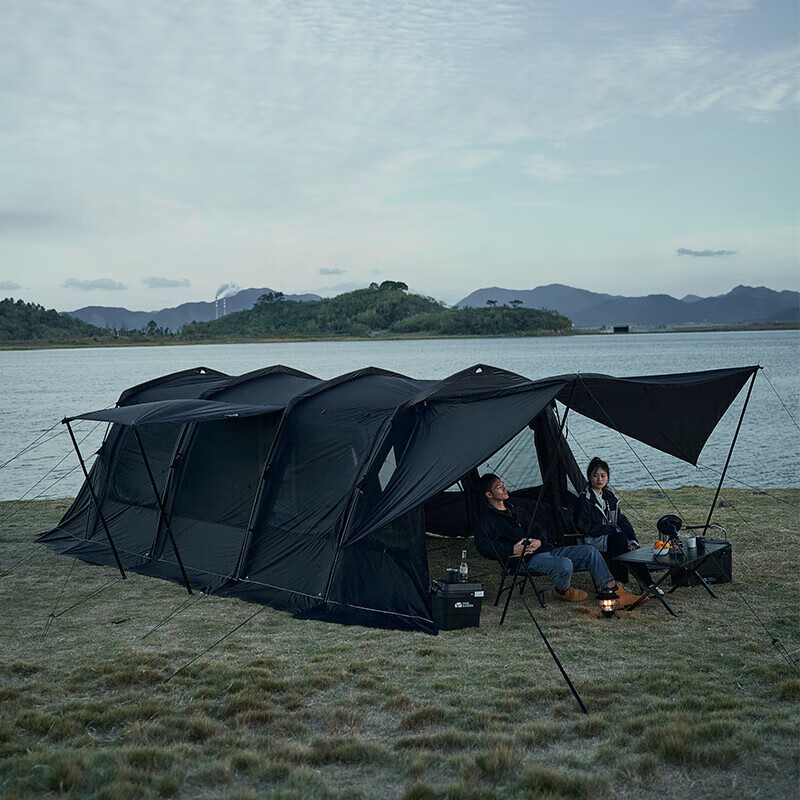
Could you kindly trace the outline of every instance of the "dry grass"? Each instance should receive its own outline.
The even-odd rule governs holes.
[[[38,547],[29,561],[13,566],[31,550],[32,535],[54,523],[66,507],[65,501],[28,502],[1,525],[0,564],[13,571],[0,580],[0,605],[3,620],[0,659],[0,795],[5,798],[59,797],[122,800],[129,798],[404,798],[408,800],[468,800],[480,798],[574,798],[791,797],[797,788],[799,752],[797,718],[800,678],[772,644],[770,633],[798,657],[798,491],[779,490],[771,497],[736,490],[725,493],[734,506],[714,512],[734,543],[734,585],[720,585],[715,601],[700,587],[679,589],[670,599],[681,615],[675,620],[653,601],[614,620],[602,620],[588,607],[552,601],[544,611],[531,606],[591,713],[582,715],[517,598],[502,629],[491,601],[498,582],[496,567],[473,556],[472,573],[486,582],[487,599],[480,627],[443,633],[438,637],[302,622],[270,609],[167,684],[163,679],[251,613],[253,607],[235,600],[205,597],[147,637],[141,638],[185,600],[179,586],[133,575],[63,614],[59,613],[115,578],[112,570],[59,558]],[[460,561],[461,542],[431,539],[429,547],[433,577]],[[703,521],[709,490],[687,488],[672,494],[686,519]],[[670,509],[644,491],[626,495],[644,518],[653,520]],[[576,584],[589,588],[583,574]]]

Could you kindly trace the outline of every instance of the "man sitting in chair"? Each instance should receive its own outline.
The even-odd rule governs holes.
[[[590,545],[554,546],[550,533],[541,525],[533,521],[530,513],[521,506],[508,502],[509,494],[503,482],[497,475],[487,473],[480,477],[479,486],[482,497],[486,500],[474,532],[476,548],[483,554],[495,558],[503,563],[511,556],[525,556],[528,569],[532,575],[548,575],[554,580],[553,598],[576,602],[588,600],[588,593],[570,586],[573,571],[588,570],[597,587],[613,588],[619,598],[619,606],[626,607],[639,598],[624,590],[613,578],[600,552]]]

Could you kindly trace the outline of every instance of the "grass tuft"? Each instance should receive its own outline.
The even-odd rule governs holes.
[[[314,740],[311,745],[310,764],[329,764],[333,763],[346,764],[369,763],[383,763],[390,759],[390,752],[386,747],[357,739],[353,737],[327,737]]]
[[[779,696],[781,700],[795,700],[800,698],[800,679],[796,678],[792,678],[781,683],[779,687]]]
[[[401,730],[413,730],[445,724],[453,720],[456,715],[455,711],[451,709],[447,709],[437,705],[429,705],[417,709],[408,713],[402,718],[398,727]]]
[[[399,692],[389,698],[384,705],[384,708],[389,711],[405,711],[411,709],[413,706],[413,699],[405,692]]]
[[[510,744],[499,744],[488,750],[476,755],[475,759],[478,770],[483,778],[495,782],[507,779],[511,775],[518,771],[520,762],[520,755]]]
[[[436,796],[436,793],[433,787],[428,784],[417,783],[405,790],[402,796],[402,800],[435,800]]]
[[[12,675],[27,676],[32,675],[43,670],[43,666],[34,663],[19,661],[17,661],[10,664],[7,669]]]
[[[536,797],[543,797],[589,798],[605,792],[607,788],[606,781],[588,774],[575,771],[561,771],[541,763],[534,763],[524,774],[520,781],[521,788],[534,793]]]
[[[760,736],[746,723],[724,718],[717,718],[704,721],[696,721],[681,713],[663,727],[647,729],[639,747],[640,751],[650,754],[661,760],[680,766],[712,765],[717,767],[726,768],[739,761],[745,754],[760,749],[762,742]]]
[[[454,728],[450,728],[443,731],[431,734],[424,734],[402,737],[397,740],[395,746],[399,749],[413,749],[426,750],[446,753],[469,747],[478,741],[478,737],[473,734],[464,733]]]
[[[328,732],[333,733],[353,733],[358,731],[362,728],[364,716],[364,712],[359,708],[351,706],[338,706],[332,710],[326,720],[325,727]]]

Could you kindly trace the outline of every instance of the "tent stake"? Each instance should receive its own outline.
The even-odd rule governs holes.
[[[160,511],[159,525],[163,520],[175,554],[185,586],[191,596],[192,591],[171,527],[167,518],[166,512],[144,449],[143,443],[137,430],[134,426],[133,430],[150,480]]]
[[[720,493],[732,455],[740,430],[753,388],[757,372],[756,370],[752,376],[749,387],[736,429],[718,485],[710,507],[708,517],[703,528],[703,537],[710,526],[715,506]]]
[[[101,509],[100,505],[83,459],[77,442],[68,419],[65,418],[62,422],[66,425],[68,431],[77,455],[89,489],[108,540],[123,580],[126,576],[114,542],[111,536],[109,528]]]

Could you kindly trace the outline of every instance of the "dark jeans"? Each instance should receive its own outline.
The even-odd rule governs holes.
[[[530,557],[527,562],[528,569],[534,574],[548,575],[553,578],[556,588],[563,592],[569,588],[573,571],[588,570],[598,588],[602,588],[611,582],[612,578],[600,553],[596,548],[588,545],[571,545],[573,546],[558,547],[549,552],[537,553]]]
[[[607,537],[607,550],[604,554],[611,573],[615,580],[627,583],[629,579],[629,570],[628,565],[612,560],[617,556],[629,551],[629,541],[623,531],[618,530]],[[650,573],[645,565],[637,564],[631,565],[630,570],[641,584],[646,587],[653,583]]]

